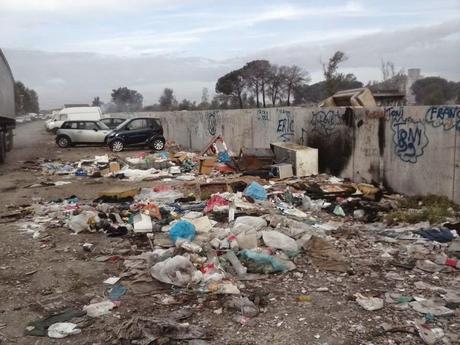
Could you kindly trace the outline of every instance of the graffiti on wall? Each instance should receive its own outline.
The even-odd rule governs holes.
[[[339,127],[343,122],[342,115],[338,109],[336,110],[330,110],[326,111],[324,110],[316,111],[312,111],[312,119],[311,124],[312,126],[312,130],[317,132],[323,136],[328,136],[338,131]]]
[[[425,124],[420,120],[415,120],[409,117],[404,117],[404,111],[402,107],[400,108],[395,108],[389,111],[391,122],[391,126],[393,133],[393,142],[395,146],[395,153],[402,161],[410,163],[416,163],[419,157],[423,155],[425,147],[430,143],[425,131]]]
[[[294,136],[294,118],[291,113],[290,111],[282,109],[277,109],[278,116],[278,120],[276,132],[277,132],[278,140],[285,142],[289,142]]]
[[[209,135],[214,136],[216,135],[217,131],[217,119],[218,111],[212,111],[214,112],[209,112],[206,114],[207,122],[207,127]]]
[[[449,130],[453,128],[460,132],[460,107],[454,106],[431,106],[427,111],[425,115],[425,121],[431,125],[436,128],[442,126],[444,130]]]
[[[270,113],[266,110],[262,109],[258,109],[257,112],[256,116],[257,120],[265,122],[270,121]]]

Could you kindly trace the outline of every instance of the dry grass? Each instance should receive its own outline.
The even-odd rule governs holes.
[[[389,213],[385,217],[386,221],[391,224],[402,222],[413,224],[424,221],[429,221],[432,225],[443,221],[449,217],[455,216],[460,210],[459,206],[454,203],[444,196],[432,195],[427,195],[425,196],[415,196],[405,197],[398,202],[398,209]]]

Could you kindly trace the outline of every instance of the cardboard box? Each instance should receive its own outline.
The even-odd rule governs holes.
[[[212,171],[216,163],[217,159],[216,157],[207,157],[205,158],[201,158],[200,161],[199,173],[202,174],[209,175]]]
[[[120,171],[120,164],[117,162],[110,162],[109,167],[109,169],[111,173],[115,173],[119,171]]]

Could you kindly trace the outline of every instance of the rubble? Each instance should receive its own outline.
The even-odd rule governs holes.
[[[458,293],[458,231],[439,223],[420,222],[414,225],[389,223],[386,215],[399,209],[394,200],[400,196],[389,195],[381,187],[342,179],[322,174],[303,177],[278,174],[266,180],[258,176],[224,175],[218,165],[223,164],[240,173],[269,169],[276,157],[265,151],[242,150],[239,157],[233,157],[222,143],[216,144],[221,138],[206,147],[200,155],[185,152],[145,154],[123,159],[103,155],[73,163],[42,162],[36,169],[46,176],[85,178],[97,175],[131,181],[124,187],[110,188],[102,192],[93,200],[84,200],[75,196],[55,201],[37,200],[29,205],[9,209],[8,218],[19,219],[18,228],[33,233],[34,239],[62,227],[79,236],[86,232],[111,237],[120,237],[130,243],[132,247],[103,253],[90,243],[82,244],[87,256],[95,261],[117,261],[123,269],[120,274],[100,281],[107,287],[103,299],[96,299],[81,308],[90,318],[101,318],[113,313],[114,308],[123,308],[124,298],[136,296],[141,286],[151,289],[161,286],[163,304],[180,304],[181,296],[196,295],[201,309],[207,306],[199,301],[212,298],[223,303],[213,307],[213,315],[230,313],[237,323],[249,327],[265,311],[252,297],[254,282],[262,286],[263,280],[278,276],[286,280],[286,289],[293,279],[310,286],[295,292],[297,301],[315,305],[318,295],[337,295],[360,306],[361,312],[380,316],[394,310],[408,313],[413,331],[427,344],[434,344],[448,335],[447,325],[440,322],[429,326],[418,321],[416,317],[457,318],[460,301]],[[212,332],[176,319],[134,315],[120,324],[118,339],[138,341],[145,344],[164,338],[179,340],[210,339]],[[77,334],[81,330],[71,323],[57,323],[53,318],[54,327],[48,322],[42,328],[55,337]],[[365,289],[360,283],[369,277],[379,282]],[[457,224],[458,214],[454,210],[448,224]],[[140,187],[136,181],[150,181]],[[294,163],[304,158],[296,156]],[[183,183],[190,177],[194,182]]]

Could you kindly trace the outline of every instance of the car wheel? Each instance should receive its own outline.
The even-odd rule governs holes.
[[[6,147],[6,151],[8,152],[12,150],[13,148],[14,141],[14,137],[13,130],[11,129],[7,131],[6,138],[6,142],[7,140]]]
[[[0,164],[1,164],[5,162],[6,154],[6,143],[5,136],[4,132],[0,131]]]
[[[56,140],[57,145],[62,148],[66,148],[70,146],[71,146],[71,139],[66,136],[59,136],[61,137],[57,137]]]
[[[163,150],[165,145],[165,141],[159,138],[158,139],[154,139],[151,144],[151,146],[154,150],[159,151]]]
[[[121,152],[124,148],[124,146],[123,141],[119,140],[116,140],[111,143],[111,150],[114,152]]]

